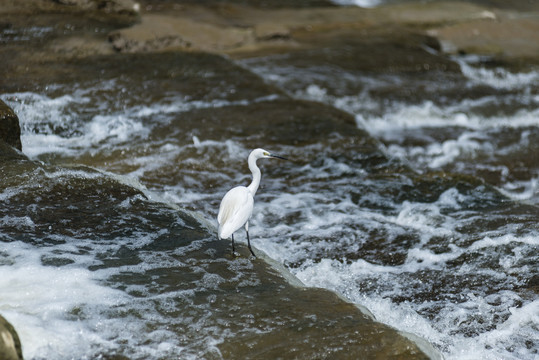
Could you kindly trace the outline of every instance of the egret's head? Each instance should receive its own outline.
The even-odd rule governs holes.
[[[285,160],[289,160],[281,156],[279,156],[263,149],[261,149],[259,148],[252,151],[250,156],[254,156],[256,159],[263,158],[277,158]]]

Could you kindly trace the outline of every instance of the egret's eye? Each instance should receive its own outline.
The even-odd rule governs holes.
[[[270,154],[268,152],[264,152],[264,156],[269,156]]]

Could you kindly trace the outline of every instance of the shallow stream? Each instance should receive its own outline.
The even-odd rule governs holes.
[[[23,152],[33,161],[4,166],[1,192],[0,311],[20,330],[26,358],[91,358],[99,354],[115,353],[134,358],[216,358],[241,355],[241,348],[257,346],[249,334],[273,333],[264,346],[294,338],[287,330],[306,308],[302,336],[309,337],[315,320],[331,329],[337,319],[324,318],[324,303],[313,303],[267,279],[268,295],[248,293],[260,280],[257,267],[242,248],[240,258],[230,259],[230,244],[206,236],[214,230],[219,201],[230,187],[251,181],[245,161],[249,151],[257,146],[288,157],[291,161],[261,160],[262,180],[249,230],[254,248],[285,266],[307,286],[331,289],[352,302],[367,307],[379,321],[427,339],[449,359],[532,359],[539,356],[539,284],[539,70],[514,74],[500,67],[485,66],[485,59],[464,56],[451,59],[459,71],[398,71],[382,74],[355,67],[347,60],[355,49],[331,49],[234,61],[211,55],[176,53],[107,56],[75,61],[55,69],[55,73],[20,86],[27,90],[0,94],[0,98],[13,108],[21,120]],[[281,290],[287,297],[287,315],[281,316],[276,304],[273,324],[256,321],[264,315],[254,299],[263,295],[268,303]],[[351,335],[345,330],[360,326],[350,322],[323,339],[336,349]],[[220,298],[220,291],[233,286],[246,295],[231,299]],[[47,30],[35,30],[38,36],[48,36]]]

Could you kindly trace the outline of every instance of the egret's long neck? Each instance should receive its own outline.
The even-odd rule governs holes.
[[[252,173],[253,179],[251,183],[248,187],[249,190],[253,196],[254,196],[259,186],[261,178],[261,172],[259,168],[258,168],[256,164],[256,160],[257,160],[255,156],[250,155],[248,159],[248,164],[249,168]]]

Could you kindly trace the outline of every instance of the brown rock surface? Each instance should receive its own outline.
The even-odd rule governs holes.
[[[23,360],[21,343],[17,333],[13,326],[2,316],[0,314],[0,359],[5,360]]]
[[[202,51],[218,52],[232,49],[253,41],[252,31],[235,27],[223,27],[216,25],[198,22],[182,17],[149,14],[143,17],[141,23],[137,24],[130,28],[117,31],[110,34],[110,39],[116,50],[131,52],[161,50],[172,47],[178,47],[186,49],[194,49]]]
[[[495,55],[507,58],[535,58],[539,57],[539,13],[535,16],[512,18],[506,17],[498,19],[484,19],[446,26],[441,28],[431,30],[429,33],[439,39],[445,52],[452,53],[460,52],[487,55]]]
[[[22,48],[17,48],[13,59],[13,49],[5,48],[5,57],[0,50],[0,58],[10,70],[7,75],[17,71],[32,71],[32,62],[55,61],[97,55],[107,55],[114,51],[127,52],[150,52],[176,49],[217,53],[239,58],[294,52],[309,49],[319,49],[334,44],[358,46],[357,63],[376,64],[378,68],[389,66],[391,70],[400,69],[394,62],[404,59],[410,63],[406,68],[453,69],[450,58],[442,59],[447,53],[474,53],[492,56],[506,63],[535,64],[539,63],[539,12],[508,10],[461,2],[406,3],[369,9],[349,7],[260,8],[227,3],[208,7],[188,2],[180,5],[166,2],[143,2],[139,21],[130,27],[124,22],[91,25],[89,19],[96,14],[121,13],[135,2],[115,2],[107,8],[95,8],[96,1],[85,0],[39,1],[17,2],[13,0],[0,0],[0,13],[13,15],[3,25],[15,32],[26,17],[20,14],[31,14],[38,27],[52,26],[43,40],[36,38],[31,55],[24,54]],[[74,20],[75,24],[83,20],[88,27],[103,28],[92,34],[82,34],[64,19],[55,19],[53,14],[82,11],[89,7],[87,19]],[[395,56],[391,59],[376,54],[387,53],[387,47],[394,48]],[[439,52],[433,62],[433,52],[425,51],[429,48]],[[132,24],[135,18],[131,17],[128,24]],[[379,44],[384,48],[376,51]]]
[[[344,34],[355,32],[357,37],[369,41],[363,34],[383,34],[390,39],[402,40],[407,34],[431,37],[430,43],[442,42],[441,50],[447,53],[462,52],[493,55],[508,61],[525,61],[535,63],[539,60],[539,13],[531,12],[524,13],[487,7],[463,2],[432,2],[428,3],[410,3],[382,6],[371,10],[357,7],[326,7],[293,9],[289,8],[265,9],[230,4],[218,7],[202,7],[194,5],[186,5],[165,14],[143,14],[141,23],[111,33],[110,38],[116,50],[129,52],[148,51],[157,51],[176,47],[231,55],[235,57],[246,57],[279,53],[320,46],[314,39],[320,38],[325,42],[330,36],[338,43]]]
[[[54,12],[81,12],[96,11],[107,14],[119,14],[133,16],[138,14],[140,7],[138,3],[132,0],[109,0],[105,1],[95,0],[26,0],[22,1],[16,0],[0,0],[0,14],[19,13]]]

